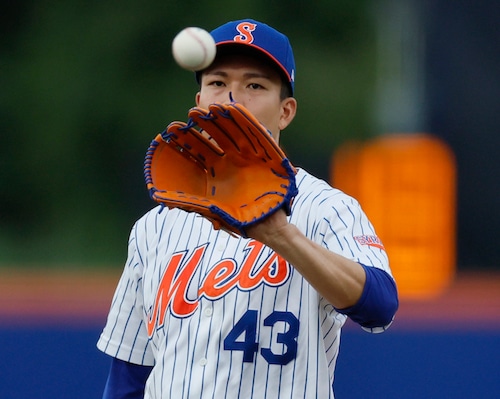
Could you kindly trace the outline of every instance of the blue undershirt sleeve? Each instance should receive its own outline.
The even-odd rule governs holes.
[[[361,296],[357,303],[351,307],[342,309],[335,309],[340,313],[345,314],[367,331],[375,333],[382,332],[388,328],[392,322],[399,305],[397,289],[394,279],[384,270],[373,267],[366,266],[361,264],[365,271],[366,275],[366,282]]]
[[[153,367],[133,364],[113,357],[102,399],[143,399],[146,381]]]

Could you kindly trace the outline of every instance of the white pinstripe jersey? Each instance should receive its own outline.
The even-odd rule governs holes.
[[[98,348],[111,356],[137,364],[155,366],[146,384],[145,398],[246,398],[333,398],[332,384],[340,340],[340,330],[346,318],[322,298],[294,268],[268,248],[253,240],[232,237],[225,232],[212,229],[212,224],[199,215],[174,209],[157,207],[146,214],[135,224],[130,235],[128,259],[113,299],[107,323],[98,342]],[[369,221],[355,200],[299,168],[297,176],[298,194],[293,203],[290,219],[307,237],[332,251],[359,262],[383,269],[390,273],[387,257]]]

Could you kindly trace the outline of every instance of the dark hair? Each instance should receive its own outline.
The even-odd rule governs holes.
[[[285,100],[286,98],[293,97],[291,85],[290,84],[286,78],[282,77],[281,82],[282,80],[282,85],[280,95],[280,100]]]

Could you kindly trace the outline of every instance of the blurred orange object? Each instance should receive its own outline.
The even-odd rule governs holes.
[[[331,166],[331,183],[335,186],[358,200],[373,224],[388,253],[391,267],[398,285],[400,298],[428,298],[441,294],[449,285],[455,275],[456,267],[456,170],[454,154],[443,141],[429,134],[387,134],[364,143],[350,142],[340,146],[334,154]]]

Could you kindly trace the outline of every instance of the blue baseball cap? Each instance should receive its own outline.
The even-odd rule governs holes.
[[[264,23],[250,19],[242,19],[244,20],[231,21],[224,24],[210,32],[214,39],[218,50],[229,46],[240,45],[247,46],[256,50],[267,57],[278,69],[283,75],[289,84],[293,95],[294,90],[295,72],[295,62],[292,48],[288,37],[270,26]]]

